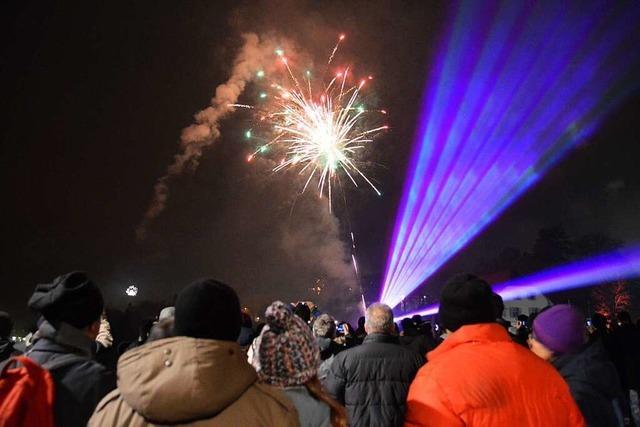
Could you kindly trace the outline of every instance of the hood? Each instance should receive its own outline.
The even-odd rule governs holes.
[[[43,338],[48,339],[74,352],[90,358],[92,357],[92,349],[93,341],[81,330],[64,322],[59,322],[57,328],[45,319],[38,328],[36,340]]]
[[[238,344],[234,342],[200,339],[185,337],[173,337],[152,342],[125,353],[118,361],[118,387],[125,402],[138,413],[150,421],[172,424],[210,417],[220,412],[239,398],[256,380],[257,376],[254,370],[248,363]]]

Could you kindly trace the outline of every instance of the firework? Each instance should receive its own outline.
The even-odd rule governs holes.
[[[326,194],[331,208],[332,190],[335,181],[343,174],[358,188],[358,181],[365,181],[378,195],[382,194],[358,166],[364,150],[380,132],[389,127],[385,125],[370,126],[372,113],[383,116],[387,111],[366,109],[360,96],[366,83],[372,76],[362,79],[355,85],[349,83],[352,79],[350,68],[337,73],[327,82],[313,79],[310,69],[300,73],[293,71],[283,50],[277,49],[275,54],[283,66],[284,83],[270,83],[268,91],[259,92],[259,100],[265,102],[263,107],[234,104],[234,106],[256,110],[259,127],[269,129],[270,136],[248,158],[249,162],[258,154],[274,153],[281,156],[274,170],[297,169],[300,174],[306,177],[302,192],[315,180],[320,197]],[[346,36],[340,35],[327,63],[331,64],[340,44]],[[259,138],[249,129],[245,134],[248,139]],[[262,71],[255,76],[261,79],[266,76]]]

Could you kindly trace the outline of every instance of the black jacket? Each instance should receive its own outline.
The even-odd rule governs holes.
[[[565,355],[553,360],[553,364],[568,384],[572,395],[585,419],[587,426],[592,427],[599,426],[606,427],[619,425],[613,403],[616,399],[622,405],[622,391],[615,367],[608,357],[600,341],[597,341],[586,346],[580,353],[573,355]]]
[[[18,350],[14,348],[13,342],[8,339],[0,338],[0,362],[4,361],[12,357],[21,355],[22,353]]]
[[[85,426],[97,405],[104,396],[116,387],[116,380],[114,375],[101,365],[91,359],[91,348],[92,342],[77,329],[63,323],[57,330],[45,320],[39,329],[39,338],[27,354],[32,359],[41,365],[67,354],[72,353],[78,356],[76,361],[51,371],[55,386],[54,416],[56,425],[68,427]]]
[[[354,427],[399,426],[403,424],[406,407],[406,399],[409,387],[422,363],[422,358],[415,352],[398,344],[398,337],[380,334],[369,334],[361,345],[342,352],[335,356],[328,375],[325,381],[325,386],[330,393],[348,409],[349,425]]]

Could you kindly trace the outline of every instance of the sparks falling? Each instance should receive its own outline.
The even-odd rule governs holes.
[[[313,79],[310,69],[302,72],[298,78],[290,66],[290,62],[281,49],[275,52],[286,73],[285,84],[270,84],[271,93],[260,92],[259,99],[267,102],[263,108],[255,107],[261,126],[267,126],[272,136],[247,158],[250,162],[256,155],[274,152],[282,157],[274,171],[296,168],[306,179],[302,192],[306,190],[312,182],[316,183],[320,197],[327,195],[331,211],[333,187],[342,173],[358,188],[358,181],[363,180],[380,196],[380,191],[357,165],[361,153],[374,138],[389,126],[369,126],[371,113],[386,115],[384,110],[367,110],[361,100],[361,92],[370,76],[360,80],[357,85],[350,84],[352,77],[349,67],[335,74],[328,83],[319,83]],[[326,64],[329,65],[345,36],[341,34]],[[252,133],[247,131],[246,138],[252,138]],[[242,108],[247,105],[234,105]]]

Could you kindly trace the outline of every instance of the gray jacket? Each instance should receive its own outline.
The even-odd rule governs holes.
[[[309,394],[308,390],[303,386],[298,386],[294,387],[288,387],[284,389],[285,393],[297,409],[298,414],[301,427],[331,427],[330,412],[330,407],[323,402],[317,400]]]
[[[26,355],[41,365],[48,364],[61,357],[73,353],[77,358],[61,367],[50,371],[54,381],[55,387],[54,416],[56,425],[68,427],[85,426],[96,406],[105,395],[116,387],[116,379],[114,374],[108,371],[105,367],[91,359],[92,355],[91,350],[93,342],[79,330],[63,322],[58,329],[46,321],[41,324],[38,333],[39,338]]]

